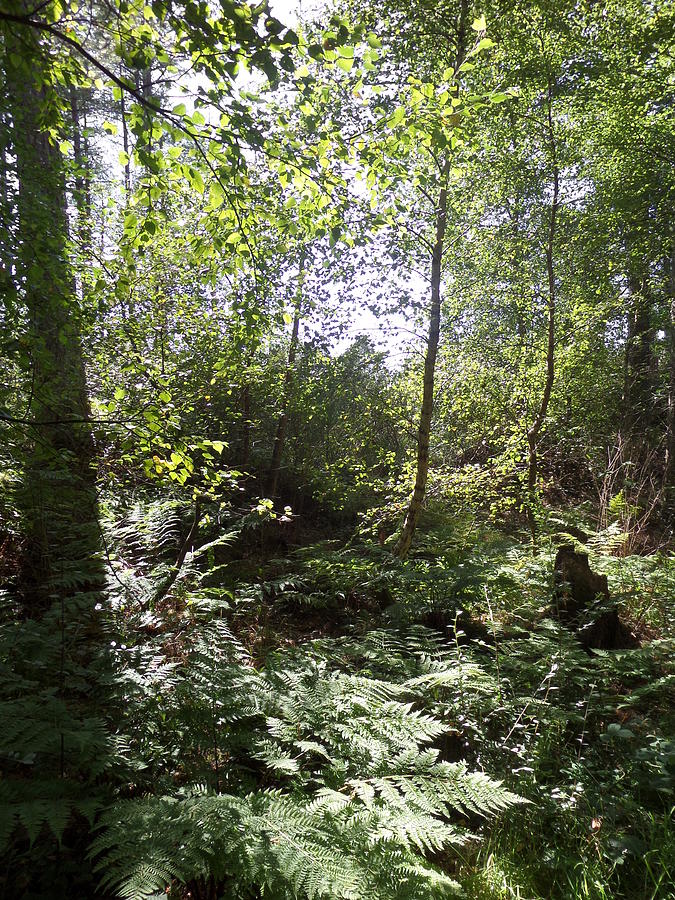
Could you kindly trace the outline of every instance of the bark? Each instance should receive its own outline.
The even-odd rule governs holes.
[[[5,136],[7,132],[4,116],[0,116],[0,132],[3,136],[0,151],[0,293],[8,315],[10,306],[14,301],[15,289],[12,278],[13,266],[13,250],[11,236],[11,224],[12,212],[9,187],[11,175]]]
[[[669,321],[668,326],[669,349],[669,382],[666,431],[666,454],[664,480],[666,492],[666,500],[672,511],[675,498],[675,245],[673,245],[668,263],[667,280],[667,285],[669,304]]]
[[[302,314],[304,281],[305,273],[305,254],[303,250],[300,258],[291,337],[284,380],[281,412],[278,421],[268,477],[266,494],[273,499],[277,493],[279,475],[283,456],[288,415],[288,406],[292,393],[294,377],[294,368],[298,344],[300,319]]]
[[[79,88],[71,87],[69,93],[73,139],[75,170],[75,175],[73,189],[73,197],[77,211],[77,235],[80,245],[80,251],[85,253],[90,241],[90,218],[91,208],[89,163],[88,150],[88,141],[83,132],[82,119]]]
[[[433,409],[435,370],[440,333],[442,264],[447,223],[447,190],[450,159],[446,151],[441,171],[441,184],[436,212],[435,234],[431,265],[431,291],[429,324],[424,369],[422,402],[417,437],[417,455],[415,483],[404,519],[401,532],[393,550],[394,554],[403,560],[407,557],[418,523],[425,495],[429,469],[430,438]],[[454,68],[457,73],[466,56],[469,15],[469,0],[461,0],[457,22],[457,36]]]
[[[442,263],[447,223],[447,182],[449,170],[449,157],[446,156],[442,173],[442,183],[436,213],[436,224],[431,271],[431,295],[429,327],[424,369],[422,407],[421,407],[417,439],[417,462],[415,483],[400,535],[393,551],[399,558],[404,559],[408,554],[420,515],[425,494],[428,477],[431,424],[433,411],[434,379],[440,332]]]
[[[100,587],[99,538],[93,468],[94,448],[88,423],[89,409],[74,284],[68,256],[64,173],[60,151],[49,140],[43,117],[46,97],[44,85],[49,83],[48,65],[34,36],[24,31],[20,41],[8,32],[5,42],[5,64],[11,132],[19,185],[17,204],[19,231],[18,267],[20,288],[29,316],[30,355],[32,363],[30,409],[31,428],[24,472],[24,482],[18,498],[22,508],[26,535],[21,584],[25,616],[40,616],[56,597]]]
[[[199,497],[195,497],[193,519],[188,533],[179,548],[176,560],[168,576],[158,588],[152,598],[151,605],[153,606],[160,602],[169,592],[177,579],[180,573],[188,553],[192,551],[198,535],[201,515],[201,505]]]
[[[537,532],[536,528],[535,509],[537,498],[538,460],[538,439],[547,414],[555,376],[555,333],[556,311],[556,288],[554,256],[559,200],[560,174],[552,110],[553,79],[549,73],[547,85],[547,125],[553,177],[553,190],[549,213],[549,223],[546,250],[547,292],[547,333],[546,378],[540,404],[534,419],[527,432],[528,454],[527,489],[527,513],[533,548],[536,548]]]
[[[242,468],[246,468],[250,462],[251,439],[251,418],[250,389],[249,384],[245,383],[242,389],[241,401],[242,405],[242,416],[243,420],[242,424],[241,449],[241,464]]]
[[[648,277],[632,274],[628,277],[631,296],[631,307],[628,314],[625,369],[623,429],[628,439],[632,454],[640,455],[644,446],[645,432],[653,425],[654,363],[653,342],[654,334],[651,324],[651,304]]]
[[[82,146],[82,138],[80,120],[80,107],[77,87],[71,87],[69,93],[70,98],[71,116],[73,135],[74,157],[76,168],[74,183],[74,200],[79,213],[81,214],[85,203],[85,197],[84,160]]]
[[[124,169],[125,203],[128,203],[129,196],[131,188],[130,161],[130,149],[126,110],[125,97],[125,92],[121,90],[120,99],[120,106],[123,141],[123,148],[126,158]]]

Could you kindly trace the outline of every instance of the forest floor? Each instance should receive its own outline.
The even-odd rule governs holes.
[[[415,551],[404,565],[373,541],[336,539],[310,542],[311,528],[282,559],[262,544],[240,569],[232,595],[231,627],[258,667],[279,653],[318,654],[339,670],[395,680],[411,674],[428,656],[454,662],[462,676],[434,686],[419,705],[448,723],[448,731],[436,745],[442,757],[486,772],[532,803],[483,826],[470,823],[479,837],[442,862],[470,898],[651,898],[675,898],[675,629],[675,558],[665,551],[643,556],[627,554],[618,525],[599,533],[588,528],[588,541],[578,543],[579,529],[567,524],[579,517],[561,515],[550,522],[535,556],[525,534],[509,533],[469,520],[437,523],[419,533]],[[571,541],[589,557],[592,570],[607,575],[611,599],[635,645],[623,650],[586,649],[576,640],[574,628],[555,617],[553,569],[555,552],[561,541]],[[599,612],[587,611],[586,622]]]
[[[588,533],[583,548],[593,571],[607,576],[610,596],[633,640],[626,650],[588,649],[577,638],[578,623],[558,621],[553,569],[557,546],[579,536],[580,514],[550,516],[535,556],[525,534],[483,523],[471,516],[438,516],[423,523],[409,559],[402,563],[371,534],[256,521],[224,531],[214,518],[164,598],[150,602],[170,565],[191,511],[161,501],[107,514],[104,524],[109,564],[110,637],[100,707],[111,741],[88,714],[67,727],[65,765],[85,758],[94,780],[75,779],[93,805],[69,798],[70,808],[99,816],[90,871],[82,863],[82,834],[35,861],[35,848],[17,846],[7,883],[18,897],[91,896],[101,875],[106,896],[151,897],[169,889],[176,897],[258,897],[274,875],[272,896],[439,897],[454,891],[470,900],[673,900],[675,895],[675,558],[670,552],[628,555],[619,526]],[[54,715],[65,715],[51,680],[23,706],[11,733],[33,735],[43,716],[45,766],[54,740]],[[53,791],[66,781],[51,776],[39,808],[25,801],[26,780],[19,780],[19,818],[34,841],[46,824],[64,831],[63,799]],[[278,820],[303,853],[284,857],[282,839],[269,840]],[[29,631],[6,652],[29,664],[33,636]],[[222,834],[230,807],[248,824]],[[408,875],[392,883],[393,864],[404,859]],[[63,738],[53,761],[64,772]],[[42,642],[36,672],[48,668]],[[588,609],[581,618],[599,616],[602,607]],[[43,887],[28,891],[36,872]],[[63,657],[55,641],[54,666]]]

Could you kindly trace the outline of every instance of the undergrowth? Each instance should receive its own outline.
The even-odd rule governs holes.
[[[1,636],[3,729],[2,832],[11,863],[3,885],[18,896],[37,847],[46,878],[80,820],[96,823],[88,857],[104,894],[137,899],[155,896],[392,898],[461,895],[477,900],[566,898],[673,898],[675,750],[672,601],[673,557],[613,557],[612,532],[594,535],[588,547],[593,568],[606,573],[623,616],[642,638],[637,650],[588,652],[552,615],[552,542],[535,558],[523,544],[496,531],[438,522],[428,529],[408,562],[401,563],[370,540],[305,546],[277,559],[263,553],[247,562],[249,578],[242,578],[241,551],[257,518],[211,524],[172,575],[176,549],[189,526],[190,509],[141,505],[110,514],[105,533],[109,568],[105,659],[98,664],[101,717],[78,718],[78,662],[70,660],[66,610],[55,611],[59,626],[4,624]]]

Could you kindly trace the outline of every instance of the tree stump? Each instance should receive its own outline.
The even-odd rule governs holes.
[[[556,600],[556,614],[561,622],[575,629],[575,634],[582,645],[588,649],[617,649],[634,647],[637,643],[628,628],[620,620],[616,606],[608,608],[610,598],[607,577],[592,571],[586,553],[576,551],[572,545],[566,544],[559,547],[554,564],[554,576]]]
[[[570,622],[574,620],[591,605],[599,599],[610,600],[607,577],[593,572],[590,567],[587,553],[577,552],[571,544],[566,544],[559,547],[554,564],[554,575],[558,615],[561,621]]]

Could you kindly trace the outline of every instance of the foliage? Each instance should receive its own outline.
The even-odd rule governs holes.
[[[0,523],[0,893],[20,897],[299,897],[615,898],[661,900],[674,897],[673,544],[675,481],[675,253],[673,245],[673,0],[542,1],[338,3],[293,23],[266,2],[165,0],[96,3],[7,1],[0,8]],[[610,600],[562,622],[554,560],[562,543],[587,552],[592,571],[607,576]],[[620,623],[625,649],[588,648],[577,638],[602,613]]]

